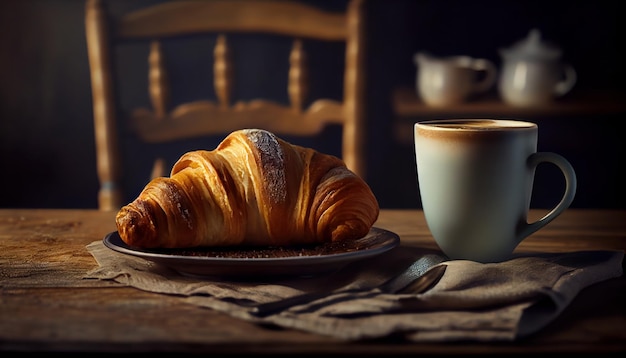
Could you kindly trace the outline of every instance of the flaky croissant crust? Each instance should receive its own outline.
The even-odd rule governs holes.
[[[133,202],[121,208],[116,217],[118,231],[123,241],[130,246],[145,248],[176,248],[206,246],[231,246],[236,245],[277,246],[318,243],[360,238],[367,234],[379,215],[378,203],[369,186],[359,177],[348,169],[342,159],[307,148],[291,144],[264,130],[246,129],[232,132],[213,151],[199,150],[186,153],[174,165],[169,178],[161,177],[153,179]]]

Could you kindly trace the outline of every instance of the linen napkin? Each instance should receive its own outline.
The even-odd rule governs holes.
[[[348,293],[331,293],[323,299],[290,308],[266,317],[257,317],[251,313],[255,304],[277,300],[306,292],[358,286],[364,283],[381,282],[413,261],[433,251],[401,245],[381,255],[351,263],[332,273],[310,277],[257,278],[252,281],[186,277],[164,266],[140,258],[119,253],[105,247],[101,241],[95,241],[86,247],[100,266],[85,274],[85,279],[111,280],[120,284],[151,292],[181,296],[181,300],[191,304],[218,310],[240,319],[301,330],[347,340],[359,340],[402,336],[411,341],[512,341],[538,331],[556,318],[582,289],[600,281],[622,276],[624,251],[584,251],[561,253],[517,255],[509,261],[485,264],[464,260],[447,261],[439,264],[447,266],[445,273],[433,287],[424,292],[407,292],[387,294],[374,289]]]

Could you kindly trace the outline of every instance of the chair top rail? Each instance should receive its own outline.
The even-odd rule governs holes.
[[[278,1],[250,1],[245,8],[241,6],[240,1],[181,1],[159,4],[146,9],[138,10],[125,15],[118,23],[116,36],[123,39],[129,39],[182,36],[210,32],[262,32],[272,34],[332,41],[344,41],[347,37],[347,21],[344,13],[340,13],[320,10],[301,3]]]

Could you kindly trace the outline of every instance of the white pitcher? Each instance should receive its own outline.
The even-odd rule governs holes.
[[[466,101],[470,96],[485,92],[493,86],[497,78],[497,71],[495,66],[490,60],[474,58],[467,56],[459,56],[437,57],[424,53],[416,53],[414,57],[414,62],[417,67],[416,89],[418,94],[427,105],[437,107],[456,104]]]

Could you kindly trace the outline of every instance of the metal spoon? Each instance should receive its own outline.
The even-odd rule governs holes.
[[[312,292],[290,297],[277,301],[260,304],[254,307],[250,313],[255,316],[260,317],[265,317],[297,305],[306,304],[333,294],[344,293],[361,292],[376,289],[383,293],[393,294],[398,293],[409,287],[411,288],[411,292],[416,294],[423,292],[431,287],[437,281],[442,277],[446,269],[445,265],[433,267],[447,259],[438,255],[426,255],[417,260],[399,275],[395,276],[383,283],[378,287],[342,289],[329,292],[327,291],[320,291]]]

